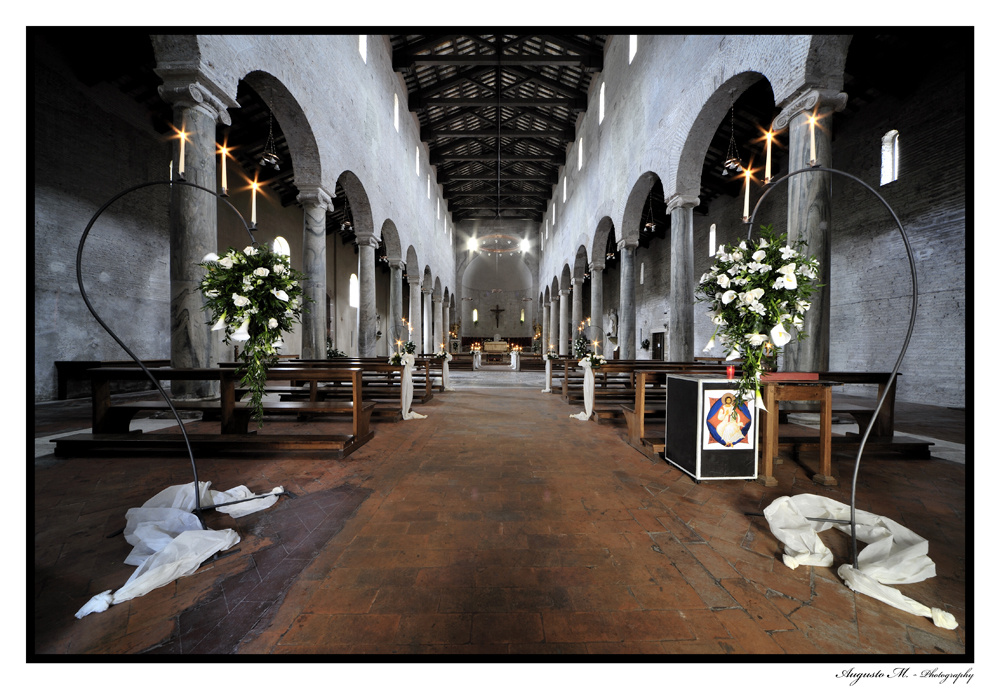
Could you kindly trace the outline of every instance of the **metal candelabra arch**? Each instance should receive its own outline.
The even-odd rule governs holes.
[[[748,240],[752,232],[754,220],[762,202],[773,189],[796,175],[815,172],[833,173],[854,180],[873,194],[889,212],[898,228],[905,247],[910,268],[912,285],[912,303],[909,324],[899,355],[895,363],[884,391],[879,398],[873,414],[861,438],[855,461],[851,487],[850,520],[842,520],[809,518],[815,521],[822,521],[830,523],[850,524],[851,530],[852,555],[854,568],[858,569],[858,555],[856,525],[856,488],[862,454],[868,438],[886,398],[895,382],[897,374],[909,344],[915,325],[918,301],[917,273],[912,249],[903,226],[897,215],[881,195],[869,185],[857,177],[840,170],[816,165],[787,173],[784,177],[771,181],[765,191],[757,201],[749,218],[745,221],[748,226]]]
[[[165,392],[159,382],[142,362],[99,315],[89,299],[83,282],[82,271],[82,256],[85,243],[95,222],[111,205],[121,198],[131,193],[144,188],[158,185],[183,186],[203,191],[214,196],[223,202],[236,213],[247,232],[253,246],[260,246],[251,232],[256,229],[254,224],[248,224],[240,213],[224,194],[219,194],[207,188],[186,181],[182,178],[177,180],[148,182],[136,185],[121,191],[103,204],[94,214],[84,229],[78,247],[76,261],[76,272],[78,285],[85,304],[98,323],[143,371],[166,402],[179,425],[189,457],[194,478],[195,513],[204,528],[204,522],[200,513],[207,510],[275,495],[292,495],[287,492],[274,493],[213,505],[203,508],[200,501],[200,487],[197,468],[190,442],[184,423],[169,397]]]

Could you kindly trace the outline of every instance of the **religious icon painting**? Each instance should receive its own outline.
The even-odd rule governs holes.
[[[705,430],[703,434],[703,449],[719,450],[734,449],[753,449],[755,436],[753,414],[745,400],[737,403],[736,390],[704,390]]]

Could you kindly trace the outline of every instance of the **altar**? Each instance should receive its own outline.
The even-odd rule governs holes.
[[[482,348],[486,358],[486,363],[502,363],[506,360],[506,356],[509,351],[509,343],[505,341],[487,341],[482,343]]]

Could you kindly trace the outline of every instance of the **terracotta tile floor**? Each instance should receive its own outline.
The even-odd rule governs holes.
[[[427,419],[376,425],[376,438],[344,461],[306,453],[245,460],[198,458],[199,478],[221,491],[241,484],[259,492],[281,485],[297,496],[239,520],[213,513],[209,527],[237,529],[243,539],[232,552],[166,587],[77,621],[73,615],[93,594],[122,586],[133,569],[121,563],[131,548],[119,534],[126,511],[168,486],[193,480],[187,458],[36,459],[34,475],[34,654],[797,654],[951,654],[966,654],[966,466],[938,459],[865,458],[859,480],[857,507],[895,519],[929,540],[937,577],[898,588],[908,597],[955,614],[960,626],[953,632],[849,590],[834,573],[849,551],[848,537],[829,530],[822,536],[838,558],[833,567],[785,567],[779,546],[759,512],[779,496],[811,492],[848,503],[853,454],[834,454],[835,488],[811,483],[816,457],[805,452],[776,466],[777,488],[741,480],[697,482],[665,461],[651,461],[623,442],[624,425],[575,421],[560,398],[532,388],[459,388],[418,407]],[[35,433],[48,434],[90,426],[86,402],[38,405]],[[921,425],[917,416],[930,410],[899,406],[900,422]],[[334,424],[313,420],[308,429],[328,433]],[[952,436],[958,419],[964,427],[964,413],[950,415]],[[274,422],[268,432],[280,432],[290,422]]]

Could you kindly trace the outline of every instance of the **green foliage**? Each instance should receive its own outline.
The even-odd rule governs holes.
[[[581,358],[587,355],[589,344],[586,338],[581,336],[574,339],[573,347],[574,357]]]
[[[278,359],[278,349],[283,346],[282,334],[292,330],[294,323],[300,322],[306,300],[300,283],[307,277],[302,273],[292,269],[288,257],[271,252],[267,247],[252,245],[240,251],[231,248],[220,258],[211,253],[199,264],[207,271],[199,286],[206,300],[203,309],[212,313],[213,330],[224,330],[224,343],[242,343],[239,356],[241,383],[251,390],[250,403],[259,428],[262,424],[262,400],[265,393],[267,369]]]
[[[334,347],[332,341],[328,338],[326,342],[326,353],[327,359],[340,358],[346,358],[348,354]]]
[[[412,341],[405,341],[402,346],[403,352],[409,354],[414,354],[416,351],[416,344]]]
[[[701,276],[696,295],[697,300],[707,303],[717,328],[705,351],[713,348],[718,336],[730,359],[742,359],[742,375],[738,388],[741,399],[753,400],[758,392],[761,369],[776,362],[777,350],[794,337],[803,339],[802,318],[811,305],[807,298],[821,285],[814,284],[820,266],[816,257],[806,257],[805,241],[788,242],[787,235],[775,236],[771,226],[763,226],[758,241],[741,241],[738,245],[720,246],[712,269]]]

